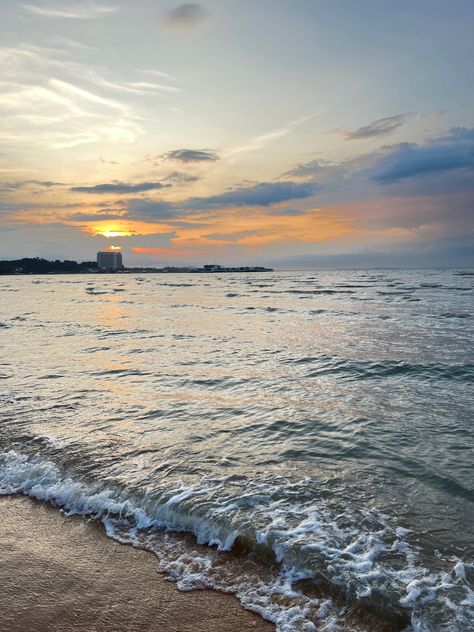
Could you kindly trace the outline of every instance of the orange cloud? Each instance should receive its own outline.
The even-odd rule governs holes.
[[[185,261],[196,258],[203,259],[201,258],[211,256],[211,254],[215,254],[216,248],[213,248],[212,253],[209,249],[202,247],[196,248],[172,247],[174,248],[132,247],[132,252],[136,254],[144,254],[156,257],[162,259],[178,260]]]
[[[138,235],[147,235],[154,234],[158,232],[173,232],[173,228],[169,225],[130,220],[109,220],[91,221],[86,224],[73,222],[73,224],[81,228],[82,231],[92,236],[103,236],[107,238],[113,238],[128,237]]]
[[[317,243],[342,239],[353,234],[356,229],[351,218],[341,214],[329,214],[318,209],[314,209],[300,215],[275,215],[255,210],[251,212],[247,209],[244,215],[241,209],[234,209],[221,214],[213,213],[212,219],[208,218],[204,226],[202,221],[197,227],[191,224],[174,228],[175,236],[171,237],[169,247],[135,247],[131,250],[137,254],[145,254],[161,258],[189,260],[195,258],[209,257],[218,250],[226,253],[259,250],[270,244],[283,243]],[[152,230],[156,232],[156,224]]]
[[[314,209],[300,215],[273,215],[260,211],[247,212],[243,213],[241,209],[234,209],[220,215],[215,215],[212,219],[212,226],[182,228],[176,230],[177,235],[171,241],[172,245],[184,247],[199,245],[206,246],[212,246],[233,244],[250,247],[260,247],[271,243],[286,242],[315,243],[335,240],[352,233],[355,229],[353,221],[349,214],[330,214],[319,209]]]

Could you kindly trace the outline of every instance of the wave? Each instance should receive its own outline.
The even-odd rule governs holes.
[[[398,377],[412,377],[430,379],[443,379],[464,382],[474,382],[474,364],[469,363],[461,364],[436,364],[432,363],[418,364],[394,360],[388,360],[375,362],[350,359],[336,356],[330,356],[323,354],[285,360],[285,364],[294,365],[309,365],[307,376],[313,378],[327,375],[336,374],[343,378],[350,380],[379,379]]]
[[[357,511],[326,506],[321,497],[314,503],[314,492],[305,502],[300,486],[293,494],[291,485],[283,487],[279,482],[246,482],[244,489],[239,488],[239,476],[228,479],[203,479],[196,485],[183,485],[158,496],[151,493],[133,496],[130,490],[111,489],[77,479],[46,458],[10,451],[0,455],[0,495],[21,494],[54,504],[68,512],[102,521],[109,536],[120,541],[153,550],[160,560],[159,568],[183,590],[211,588],[235,593],[245,607],[274,622],[279,632],[373,629],[375,619],[379,630],[452,631],[465,632],[474,620],[473,566],[456,559],[436,571],[423,567],[418,550],[410,542],[410,532],[376,511]],[[193,534],[193,540],[184,534]]]

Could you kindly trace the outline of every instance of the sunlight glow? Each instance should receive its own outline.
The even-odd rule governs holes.
[[[102,236],[108,238],[125,237],[132,236],[133,232],[126,230],[114,230],[102,229],[98,229],[95,234],[98,236]],[[114,249],[117,247],[111,247]]]

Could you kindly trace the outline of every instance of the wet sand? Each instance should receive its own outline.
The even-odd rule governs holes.
[[[107,538],[101,525],[78,518],[65,516],[56,509],[23,497],[0,497],[0,629],[4,632],[188,632],[272,632],[274,626],[242,608],[235,597],[211,591],[181,592],[156,571],[157,559],[150,553],[119,544]]]

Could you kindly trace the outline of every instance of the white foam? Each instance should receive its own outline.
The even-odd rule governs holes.
[[[102,519],[109,536],[120,541],[153,549],[160,561],[159,568],[183,590],[213,588],[235,593],[245,607],[274,622],[279,632],[301,632],[344,630],[343,613],[328,597],[318,598],[306,595],[298,585],[301,580],[322,578],[340,588],[344,594],[367,599],[376,593],[411,615],[413,631],[466,632],[474,621],[474,595],[467,579],[466,563],[456,559],[451,572],[430,572],[419,563],[416,550],[406,541],[409,531],[400,527],[393,528],[387,517],[374,513],[356,516],[347,510],[336,517],[324,505],[304,504],[276,497],[277,487],[257,483],[239,498],[229,496],[223,483],[204,481],[201,485],[182,487],[169,491],[166,500],[143,499],[139,502],[104,487],[87,485],[62,474],[55,464],[38,456],[30,458],[12,451],[0,455],[0,494],[23,494],[53,503],[70,513]],[[243,507],[252,509],[253,525],[247,525],[247,536],[252,535],[255,542],[272,549],[280,567],[271,568],[244,557],[238,561],[222,552],[231,550],[237,538],[244,534],[232,518]],[[195,534],[197,545],[186,544],[171,532],[187,532]],[[388,560],[395,555],[398,562],[395,566]],[[198,544],[216,547],[204,548]]]

